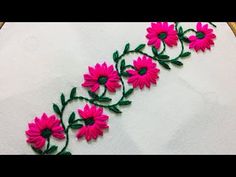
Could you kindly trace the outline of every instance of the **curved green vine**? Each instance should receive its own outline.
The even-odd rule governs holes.
[[[69,155],[71,154],[67,149],[69,142],[69,129],[78,129],[84,126],[84,119],[76,119],[76,115],[73,111],[70,115],[68,119],[68,125],[66,126],[64,119],[64,112],[67,106],[74,101],[80,100],[85,101],[97,106],[108,109],[116,113],[122,113],[118,107],[119,106],[123,106],[130,105],[132,102],[127,99],[134,91],[133,87],[127,90],[123,78],[130,77],[126,70],[129,68],[136,69],[131,64],[126,64],[125,57],[131,54],[135,54],[142,55],[146,56],[156,61],[163,67],[168,70],[172,68],[168,65],[171,64],[178,66],[182,66],[183,64],[179,59],[185,58],[191,55],[191,52],[185,50],[184,43],[188,43],[190,42],[185,35],[189,32],[197,33],[197,31],[191,28],[184,31],[182,26],[179,26],[179,22],[175,22],[175,27],[174,27],[177,32],[179,42],[181,46],[180,52],[175,58],[171,58],[166,54],[166,43],[162,40],[163,49],[159,52],[155,47],[151,47],[152,51],[152,54],[149,54],[144,51],[146,44],[141,44],[131,51],[130,47],[130,43],[126,44],[123,51],[120,56],[118,51],[113,52],[113,59],[115,63],[115,68],[119,76],[122,87],[122,94],[119,100],[112,104],[109,103],[113,100],[105,95],[108,93],[105,85],[103,91],[100,96],[94,92],[88,91],[88,93],[91,98],[76,95],[76,86],[71,90],[69,99],[66,100],[65,95],[62,93],[60,98],[61,106],[56,105],[58,104],[53,104],[53,108],[54,112],[58,115],[61,121],[61,124],[64,130],[66,140],[64,145],[61,149],[56,155]],[[54,145],[50,146],[50,136],[47,140],[47,148],[43,151],[32,147],[34,151],[38,153],[43,155],[55,153],[57,151],[58,147]],[[217,27],[211,22],[209,22],[212,26]]]

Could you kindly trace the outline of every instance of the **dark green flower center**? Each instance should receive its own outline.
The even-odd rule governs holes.
[[[196,36],[198,39],[203,39],[205,36],[206,35],[202,32],[198,32],[197,31]]]
[[[45,129],[41,132],[41,136],[43,136],[45,138],[49,138],[51,136],[52,132],[50,129],[47,128]]]
[[[86,126],[90,126],[94,124],[95,122],[93,117],[85,119],[84,118],[85,124]]]
[[[159,39],[164,40],[167,36],[168,35],[164,32],[160,33],[159,32],[158,37]]]
[[[106,83],[108,79],[106,76],[100,76],[98,79],[98,83],[101,85],[107,84]]]
[[[139,75],[145,75],[147,71],[147,68],[144,67],[142,68],[138,71]]]

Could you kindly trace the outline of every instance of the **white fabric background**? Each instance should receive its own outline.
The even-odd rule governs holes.
[[[69,150],[74,154],[232,154],[236,153],[236,59],[236,39],[226,23],[217,23],[215,46],[210,52],[196,54],[193,52],[192,56],[184,61],[184,67],[180,69],[173,66],[170,72],[160,67],[161,71],[157,86],[153,86],[150,90],[146,89],[142,91],[137,90],[130,98],[133,102],[131,106],[122,109],[123,114],[118,116],[108,111],[104,111],[110,116],[109,124],[110,130],[95,142],[88,143],[84,140],[79,141],[74,137],[75,133],[70,133],[70,141]],[[32,121],[35,116],[39,116],[44,112],[52,114],[52,103],[59,102],[59,97],[62,91],[68,95],[72,87],[76,86],[82,96],[87,94],[80,86],[83,81],[83,74],[87,71],[87,67],[96,63],[105,61],[112,64],[112,54],[117,49],[122,51],[125,44],[129,42],[133,48],[142,43],[146,43],[146,29],[150,23],[6,23],[0,32],[0,150],[0,154],[34,154],[26,141],[25,132],[28,122]],[[83,107],[84,103],[78,101],[67,108],[66,114],[75,109]],[[183,26],[195,27],[195,23],[187,23]],[[176,50],[169,50],[170,55],[174,54]],[[135,55],[130,57],[134,59]]]

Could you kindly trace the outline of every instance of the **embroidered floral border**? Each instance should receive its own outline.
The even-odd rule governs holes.
[[[37,154],[44,155],[56,154],[57,155],[71,155],[68,149],[69,141],[69,134],[70,130],[77,130],[76,137],[79,139],[85,137],[86,141],[96,140],[98,137],[103,135],[104,130],[109,128],[108,122],[109,116],[104,113],[104,108],[118,114],[122,113],[121,108],[132,103],[129,98],[134,91],[138,89],[149,88],[158,81],[160,69],[157,67],[160,66],[168,70],[173,66],[181,67],[185,58],[190,56],[191,52],[185,49],[187,45],[190,50],[206,52],[214,45],[213,41],[216,37],[209,25],[198,22],[195,29],[191,28],[185,29],[181,26],[179,22],[170,23],[166,22],[153,22],[147,29],[147,33],[146,37],[148,41],[147,44],[141,44],[133,48],[130,44],[126,44],[122,52],[116,51],[113,54],[114,65],[107,64],[106,62],[88,67],[88,73],[84,74],[84,81],[81,86],[88,89],[88,97],[78,95],[76,87],[72,89],[68,97],[63,92],[60,97],[60,104],[53,104],[53,109],[56,114],[50,115],[43,113],[41,117],[35,117],[34,121],[28,124],[28,130],[25,132],[27,136],[27,142]],[[71,103],[77,101],[83,101],[87,102],[83,108],[79,108],[70,114],[66,121],[63,112]],[[166,52],[167,47],[176,47],[177,45],[181,46],[180,52],[176,57],[172,58]],[[57,145],[50,144],[51,138],[60,139],[66,143],[60,150]],[[122,92],[121,97],[114,103],[111,96],[106,93],[115,93],[119,91]],[[134,59],[132,64],[127,64],[125,58],[133,54],[137,54],[140,56]],[[144,49],[149,47],[153,53],[149,54]],[[213,23],[208,22],[211,26],[216,27]],[[126,85],[130,85],[130,88],[126,88]],[[103,91],[99,94],[99,90]]]

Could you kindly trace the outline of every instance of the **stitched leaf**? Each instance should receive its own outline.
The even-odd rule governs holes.
[[[126,100],[128,101],[122,101],[118,104],[121,105],[129,105],[133,102]]]
[[[159,55],[158,58],[161,59],[168,59],[171,58],[167,55]]]
[[[65,104],[65,97],[63,93],[61,95],[61,102],[64,107]]]
[[[171,61],[171,63],[178,66],[182,66],[184,64],[182,62],[178,61]]]
[[[60,154],[61,155],[72,155],[70,152],[66,151],[65,151]]]
[[[83,127],[83,125],[81,124],[73,124],[69,126],[72,128],[70,129],[78,129]]]
[[[124,59],[121,61],[120,70],[123,71],[125,69],[126,63]]]
[[[31,146],[31,147],[35,153],[40,154],[40,155],[44,152],[42,150],[38,149],[34,148],[36,147]]]
[[[60,116],[61,116],[61,112],[58,106],[59,105],[53,104],[53,108],[54,112]]]
[[[131,44],[127,43],[123,52],[123,54],[125,54],[129,51],[130,47],[130,45]]]
[[[146,44],[141,44],[134,50],[137,52],[141,51],[145,48]]]
[[[186,52],[182,54],[181,57],[182,58],[183,58],[187,57],[191,55],[191,52]]]
[[[127,72],[122,72],[121,75],[125,77],[128,77],[129,75],[129,73]]]
[[[70,95],[70,99],[73,99],[76,95],[76,87],[74,87],[71,91]]]
[[[108,110],[110,110],[116,113],[122,113],[117,107],[113,106],[108,108],[110,109]]]
[[[91,97],[94,99],[97,99],[99,96],[94,92],[88,91],[88,93],[90,96]]]
[[[153,46],[152,47],[152,51],[154,55],[154,56],[158,56],[158,52],[156,48]]]
[[[71,124],[74,122],[75,118],[75,114],[76,113],[72,112],[69,118],[68,123]]]
[[[124,95],[124,97],[128,97],[129,96],[133,93],[134,89],[132,88],[128,90]]]
[[[119,59],[119,54],[117,50],[115,53],[114,51],[113,58],[114,62],[116,62],[117,63]]]
[[[108,102],[112,100],[111,98],[107,97],[102,97],[97,99],[99,100],[97,101],[102,102]]]
[[[179,29],[179,36],[182,36],[183,34],[183,28],[181,26]]]
[[[182,37],[181,39],[186,43],[190,43],[190,40],[186,37]]]
[[[52,146],[47,150],[44,152],[47,154],[51,154],[57,151],[58,148],[59,147],[54,145]]]
[[[165,68],[166,69],[170,70],[171,69],[168,64],[164,63],[166,62],[159,61],[159,64]]]

